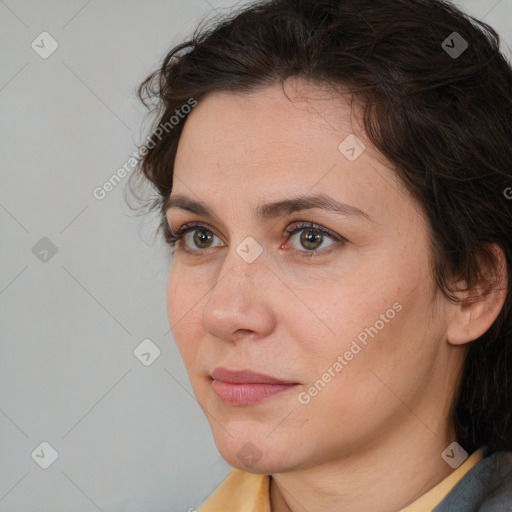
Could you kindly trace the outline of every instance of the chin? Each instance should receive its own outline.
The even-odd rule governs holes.
[[[292,470],[300,465],[299,456],[292,445],[287,445],[285,440],[280,438],[272,439],[263,435],[257,435],[248,431],[242,436],[232,437],[218,426],[214,432],[214,438],[217,449],[224,460],[233,467],[246,472],[258,474],[270,474],[286,472]]]

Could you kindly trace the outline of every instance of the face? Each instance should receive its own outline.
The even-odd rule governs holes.
[[[315,466],[375,446],[402,428],[418,431],[418,443],[428,433],[418,418],[437,423],[451,402],[447,386],[446,302],[435,289],[430,267],[426,222],[419,207],[405,191],[387,162],[370,144],[347,97],[338,97],[300,80],[286,82],[286,96],[279,84],[249,94],[215,93],[202,100],[187,119],[178,148],[171,199],[186,197],[189,202],[178,201],[166,212],[172,231],[187,230],[176,246],[168,282],[168,312],[171,328],[196,396],[207,417],[221,455],[234,467],[255,473],[270,474]],[[203,202],[203,212],[191,202]]]

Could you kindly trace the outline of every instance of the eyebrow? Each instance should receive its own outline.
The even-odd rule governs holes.
[[[343,216],[348,216],[359,217],[367,220],[373,222],[370,216],[362,210],[354,206],[341,203],[324,194],[318,194],[314,195],[304,196],[280,200],[275,202],[261,204],[256,207],[256,217],[260,218],[271,219],[284,215],[316,208],[334,212]],[[194,214],[211,218],[220,221],[218,217],[211,207],[204,202],[198,201],[183,195],[177,194],[168,197],[166,204],[168,211],[175,208],[185,210]]]

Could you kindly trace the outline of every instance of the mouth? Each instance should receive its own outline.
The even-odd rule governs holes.
[[[246,370],[230,370],[226,368],[220,367],[214,370],[210,375],[212,388],[219,400],[228,405],[235,406],[246,406],[260,402],[274,396],[281,394],[294,388],[301,384]]]

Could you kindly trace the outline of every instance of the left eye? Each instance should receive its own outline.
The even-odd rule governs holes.
[[[325,230],[321,228],[312,226],[307,226],[305,227],[298,227],[290,231],[286,230],[290,235],[290,240],[297,239],[301,247],[300,247],[294,246],[298,250],[302,250],[301,246],[308,251],[313,251],[334,245],[337,241],[335,237]],[[325,245],[324,243],[330,238],[332,242]],[[300,234],[300,237],[295,236]]]

